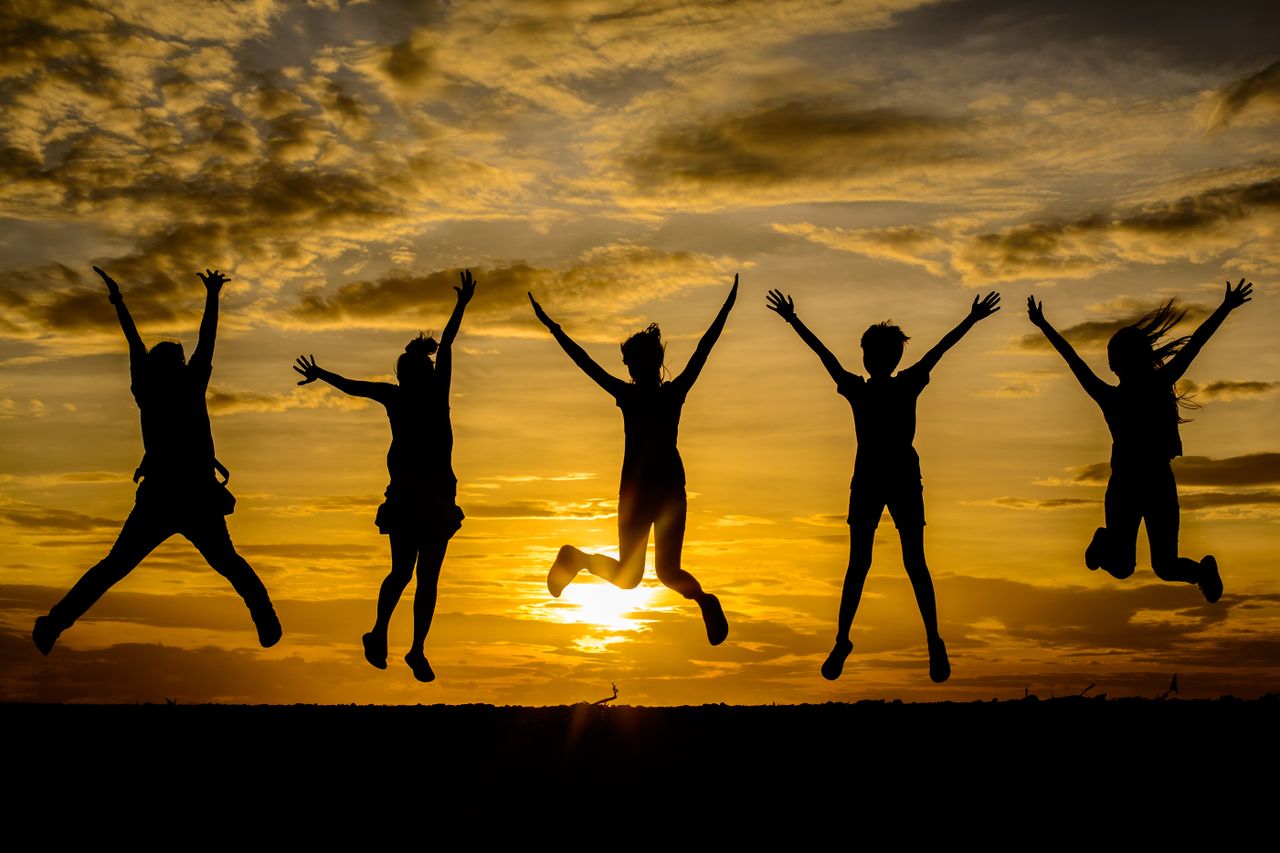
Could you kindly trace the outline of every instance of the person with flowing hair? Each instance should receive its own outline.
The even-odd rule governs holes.
[[[1082,387],[1100,408],[1112,436],[1111,471],[1104,498],[1105,527],[1097,528],[1083,558],[1089,570],[1101,569],[1122,580],[1135,572],[1138,526],[1145,522],[1153,571],[1161,580],[1196,584],[1208,603],[1218,602],[1224,590],[1216,557],[1209,555],[1198,561],[1178,555],[1180,508],[1171,461],[1182,454],[1179,405],[1185,405],[1174,386],[1230,312],[1251,300],[1252,284],[1242,279],[1234,288],[1228,280],[1222,304],[1189,336],[1164,339],[1186,316],[1172,299],[1112,335],[1107,346],[1109,367],[1120,380],[1115,386],[1100,379],[1044,316],[1043,305],[1032,294],[1027,301],[1029,318],[1062,357]]]
[[[638,587],[645,571],[645,557],[651,528],[655,538],[655,570],[660,582],[699,605],[710,644],[719,646],[728,636],[728,623],[718,597],[704,590],[697,579],[681,566],[687,511],[685,471],[677,446],[679,419],[684,402],[720,335],[737,297],[738,275],[720,312],[702,337],[684,370],[671,381],[663,381],[665,349],[657,323],[630,336],[621,346],[622,357],[632,381],[617,378],[602,368],[546,314],[531,292],[529,298],[535,314],[575,364],[613,398],[623,415],[625,442],[617,512],[620,560],[603,554],[585,552],[571,545],[563,545],[548,573],[547,588],[556,598],[583,569],[623,589]]]
[[[396,383],[351,380],[317,366],[315,356],[299,356],[293,369],[303,376],[299,386],[322,380],[346,394],[374,400],[385,407],[393,436],[386,460],[390,481],[374,521],[382,534],[389,536],[392,567],[380,586],[374,627],[362,637],[365,660],[380,670],[387,667],[389,625],[395,607],[416,570],[417,582],[413,605],[413,629],[411,646],[404,658],[417,681],[432,682],[436,677],[423,650],[436,607],[439,577],[448,543],[460,528],[465,515],[456,503],[457,480],[450,463],[453,443],[449,406],[453,345],[466,308],[477,286],[469,270],[461,272],[456,303],[439,341],[422,333],[410,341],[396,363]]]

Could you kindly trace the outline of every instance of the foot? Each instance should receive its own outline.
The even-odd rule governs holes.
[[[711,594],[706,594],[698,600],[709,642],[713,647],[721,644],[727,637],[729,628],[725,614],[717,597]]]
[[[840,677],[845,661],[854,648],[852,642],[846,638],[838,638],[834,646],[820,669],[825,680],[834,681]]]
[[[1200,560],[1201,576],[1198,585],[1208,603],[1216,603],[1220,598],[1224,589],[1215,556],[1209,555]]]
[[[377,669],[383,670],[387,669],[387,640],[385,635],[379,635],[374,632],[368,632],[361,637],[366,661]]]
[[[573,567],[572,562],[573,553],[576,549],[569,545],[564,545],[560,550],[554,563],[549,571],[547,582],[548,589],[553,597],[559,597],[564,589],[577,575],[580,569]]]
[[[930,661],[930,678],[935,683],[944,683],[950,678],[951,670],[945,645],[941,637],[928,640],[928,646]]]
[[[404,659],[411,669],[415,678],[421,682],[428,683],[434,681],[435,675],[426,658],[421,651],[416,652],[411,651],[405,655]]]
[[[260,645],[264,648],[270,648],[279,642],[282,637],[282,628],[274,608],[269,606],[265,612],[253,615]]]
[[[32,633],[33,640],[38,649],[42,654],[47,656],[55,644],[61,633],[56,627],[49,616],[41,616],[36,619]]]
[[[1092,571],[1101,567],[1105,553],[1105,542],[1106,528],[1097,528],[1090,543],[1085,552],[1084,558],[1086,566]]]

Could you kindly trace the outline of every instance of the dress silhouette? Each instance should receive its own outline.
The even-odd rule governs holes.
[[[1215,556],[1209,555],[1198,561],[1178,556],[1179,506],[1171,460],[1182,454],[1178,397],[1174,387],[1206,342],[1232,310],[1251,300],[1252,284],[1242,279],[1234,288],[1228,281],[1223,302],[1190,336],[1159,342],[1184,316],[1170,300],[1137,322],[1116,332],[1108,343],[1108,364],[1120,380],[1116,386],[1099,379],[1045,317],[1041,304],[1028,297],[1028,315],[1062,357],[1087,394],[1099,405],[1112,436],[1111,472],[1104,498],[1105,527],[1098,528],[1085,552],[1085,563],[1090,570],[1101,568],[1120,580],[1131,576],[1136,568],[1136,541],[1140,522],[1145,522],[1153,571],[1161,580],[1197,584],[1208,603],[1219,601],[1224,588]]]
[[[913,446],[916,423],[916,402],[940,358],[978,322],[998,310],[999,296],[995,292],[974,300],[968,315],[916,364],[895,374],[907,337],[900,328],[886,322],[869,327],[860,340],[868,378],[846,371],[832,352],[797,318],[793,299],[775,290],[768,294],[768,306],[786,320],[818,357],[853,410],[857,443],[847,522],[850,528],[850,557],[842,591],[835,645],[820,670],[827,680],[837,680],[853,647],[849,635],[871,563],[874,534],[886,506],[899,532],[904,562],[925,625],[932,681],[942,683],[951,676],[945,645],[938,631],[935,596],[923,549],[924,508],[919,458]]]
[[[578,367],[613,397],[623,416],[625,444],[619,491],[618,520],[620,561],[603,554],[589,554],[567,544],[560,549],[547,577],[548,590],[556,597],[583,569],[624,589],[636,588],[642,580],[650,529],[654,530],[656,575],[663,584],[699,605],[710,644],[719,645],[728,635],[728,624],[717,596],[705,592],[695,577],[680,566],[687,511],[684,467],[677,447],[678,427],[682,406],[722,331],[737,294],[737,275],[725,304],[699,342],[684,371],[671,381],[662,381],[664,349],[656,323],[629,338],[620,349],[633,381],[623,381],[604,370],[545,313],[532,294],[528,294],[535,313]]]
[[[440,572],[449,540],[460,529],[464,514],[455,502],[457,481],[451,466],[452,436],[449,405],[453,345],[466,307],[475,293],[475,282],[469,271],[461,272],[456,305],[438,343],[422,334],[410,341],[395,365],[398,384],[352,380],[318,367],[315,358],[299,357],[293,369],[304,377],[299,386],[321,379],[348,395],[372,399],[385,406],[393,437],[386,459],[390,481],[375,520],[381,533],[389,536],[392,562],[391,570],[380,586],[374,627],[362,637],[365,659],[377,669],[387,668],[387,633],[391,616],[416,568],[418,581],[413,605],[414,621],[412,644],[404,659],[419,682],[430,682],[436,677],[423,651],[434,613]]]
[[[129,347],[131,390],[140,411],[144,456],[133,477],[138,486],[135,505],[108,555],[84,574],[48,615],[37,618],[32,637],[39,650],[47,655],[59,637],[111,587],[131,572],[151,551],[176,532],[188,538],[214,570],[228,579],[249,608],[262,647],[271,647],[282,637],[281,627],[265,587],[250,566],[233,548],[224,516],[233,512],[234,498],[227,488],[228,470],[216,460],[206,399],[218,321],[218,299],[227,278],[216,270],[197,274],[206,287],[206,303],[197,346],[188,363],[179,342],[159,342],[147,351],[115,281],[101,269],[94,267],[105,283]]]

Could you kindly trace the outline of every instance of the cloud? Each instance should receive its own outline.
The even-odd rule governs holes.
[[[1254,73],[1232,82],[1216,93],[1213,100],[1213,111],[1208,121],[1208,131],[1213,132],[1223,130],[1245,115],[1263,115],[1273,120],[1280,115],[1280,60]]]
[[[1172,464],[1179,486],[1228,487],[1253,486],[1280,484],[1280,453],[1259,453],[1218,459],[1202,456],[1184,456],[1174,459]],[[1079,484],[1101,484],[1106,482],[1110,475],[1110,463],[1098,462],[1075,469],[1071,482]]]
[[[685,251],[666,252],[629,242],[614,242],[583,252],[574,262],[559,268],[542,268],[523,263],[474,270],[480,295],[468,310],[468,328],[496,332],[532,330],[535,326],[527,295],[531,290],[552,316],[617,317],[643,303],[664,299],[692,287],[722,285],[741,266],[732,258]],[[288,312],[294,321],[312,328],[362,326],[398,328],[442,327],[456,300],[457,270],[441,270],[423,274],[394,272],[376,279],[355,281],[330,289],[308,291]]]
[[[971,504],[993,506],[1006,509],[1019,510],[1051,511],[1093,508],[1102,502],[1098,499],[1066,498],[1038,498],[1003,496],[991,500],[970,502]]]
[[[931,230],[909,225],[880,228],[852,229],[818,227],[809,223],[784,224],[776,223],[771,226],[777,232],[799,237],[835,249],[869,257],[895,261],[920,267],[932,274],[941,276],[946,274],[946,257],[951,247],[950,242]]]
[[[468,517],[491,519],[543,519],[552,518],[578,520],[596,520],[616,517],[616,499],[591,499],[577,502],[558,502],[547,500],[518,500],[500,504],[491,504],[467,501],[465,512]]]
[[[1141,320],[1147,311],[1157,307],[1153,304],[1145,310],[1141,309],[1127,316],[1111,319],[1086,321],[1059,329],[1060,334],[1077,349],[1104,349],[1111,338],[1116,332]],[[1173,330],[1174,334],[1187,333],[1182,324],[1198,321],[1208,316],[1213,311],[1207,306],[1194,303],[1178,303],[1177,309],[1186,313],[1182,323]],[[1046,337],[1039,332],[1025,334],[1019,340],[1019,346],[1024,349],[1044,351],[1052,348]]]
[[[93,516],[74,511],[46,507],[13,499],[0,497],[0,519],[6,523],[29,530],[54,531],[91,531],[105,529],[118,529],[121,521]]]
[[[1249,380],[1216,380],[1201,384],[1185,379],[1179,382],[1179,390],[1209,400],[1230,401],[1244,399],[1252,399],[1273,394],[1280,388],[1280,382],[1272,382]]]
[[[260,392],[211,386],[206,396],[209,411],[213,414],[228,415],[247,413],[278,413],[296,409],[333,408],[344,410],[355,410],[369,407],[371,403],[365,399],[350,397],[326,386],[308,388],[296,387],[286,394],[271,392]]]

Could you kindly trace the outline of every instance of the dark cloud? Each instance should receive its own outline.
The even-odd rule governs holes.
[[[964,121],[934,116],[908,114],[891,109],[855,109],[833,101],[817,100],[767,104],[746,111],[715,117],[702,122],[677,125],[659,132],[623,161],[639,188],[722,186],[748,189],[796,181],[831,180],[958,162],[975,157]]]
[[[1230,487],[1270,485],[1280,483],[1280,453],[1261,453],[1218,459],[1201,456],[1185,456],[1176,458],[1172,463],[1178,483],[1187,486],[1221,486]],[[1105,483],[1110,475],[1110,463],[1100,462],[1077,468],[1073,480],[1078,483]]]
[[[54,531],[88,531],[119,527],[121,521],[92,516],[73,511],[46,507],[6,498],[0,498],[0,519],[7,523],[29,530]]]
[[[1280,214],[1280,178],[1274,177],[1250,183],[1214,188],[1171,201],[1156,203],[1120,214],[1094,213],[1074,219],[1023,224],[998,232],[972,235],[954,253],[950,262],[969,282],[980,283],[1036,278],[1081,278],[1128,263],[1157,263],[1180,259],[1204,260],[1240,246],[1270,229],[1266,223]]]
[[[1226,401],[1253,398],[1270,395],[1280,388],[1280,382],[1225,380],[1216,380],[1202,384],[1183,379],[1179,384],[1179,388],[1189,394],[1209,400],[1221,400]]]
[[[1253,492],[1205,492],[1179,495],[1179,503],[1183,508],[1191,510],[1236,506],[1255,506],[1271,504],[1280,504],[1280,491],[1255,491]]]
[[[1140,321],[1146,312],[1140,311],[1119,318],[1104,320],[1091,320],[1058,329],[1061,335],[1076,347],[1084,349],[1099,349],[1104,348],[1113,335],[1121,329]],[[1185,312],[1184,323],[1198,321],[1208,316],[1212,310],[1208,306],[1192,303],[1178,304],[1178,309]],[[1023,348],[1031,350],[1049,350],[1051,346],[1043,334],[1036,332],[1022,336],[1019,340],[1019,345]],[[1046,306],[1046,314],[1051,314],[1053,306]]]
[[[985,503],[1002,508],[1018,510],[1032,510],[1045,511],[1095,508],[1101,501],[1097,499],[1071,498],[1038,498],[1007,496],[1002,496]]]
[[[1280,60],[1258,71],[1234,82],[1225,87],[1217,94],[1214,112],[1209,122],[1209,130],[1220,130],[1228,126],[1239,116],[1252,108],[1265,108],[1271,110],[1280,110]]]
[[[479,518],[502,519],[539,519],[548,518],[571,519],[594,519],[611,518],[616,515],[616,499],[591,499],[586,501],[562,503],[543,500],[518,500],[503,504],[488,504],[468,502],[464,510],[468,516]]]

